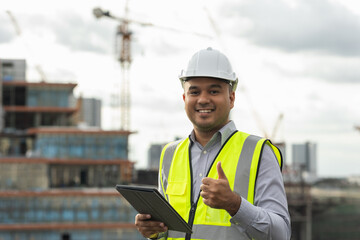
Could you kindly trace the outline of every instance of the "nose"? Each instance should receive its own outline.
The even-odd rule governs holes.
[[[198,101],[199,104],[208,104],[210,101],[209,94],[207,92],[203,91],[199,96]]]

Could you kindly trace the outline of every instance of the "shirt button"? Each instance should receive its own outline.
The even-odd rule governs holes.
[[[206,154],[208,152],[205,150],[204,149],[203,154]]]
[[[201,173],[199,175],[201,178],[203,174]]]

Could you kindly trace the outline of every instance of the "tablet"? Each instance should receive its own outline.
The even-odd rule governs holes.
[[[171,230],[188,233],[192,233],[192,230],[190,226],[166,200],[160,193],[156,188],[145,187],[141,186],[129,185],[116,185],[116,189],[139,213],[144,214],[151,214],[151,220],[153,220],[162,222]]]

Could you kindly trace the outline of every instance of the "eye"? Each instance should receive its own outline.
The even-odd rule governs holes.
[[[199,94],[199,91],[192,90],[194,91],[190,91],[189,94],[194,96]]]
[[[213,95],[215,95],[219,93],[219,91],[217,90],[210,90],[210,94]]]

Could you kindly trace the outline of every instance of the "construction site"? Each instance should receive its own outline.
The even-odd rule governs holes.
[[[15,239],[59,239],[70,235],[74,239],[142,239],[135,229],[134,220],[135,210],[112,188],[117,184],[139,183],[157,185],[157,177],[146,180],[146,176],[158,171],[154,168],[136,179],[137,173],[133,163],[128,158],[128,136],[133,133],[125,130],[113,131],[106,131],[98,129],[84,129],[76,127],[78,122],[83,120],[80,112],[82,99],[74,99],[73,90],[77,84],[50,83],[42,82],[32,83],[25,80],[25,60],[1,60],[2,83],[1,87],[4,122],[0,137],[0,239],[6,240]],[[293,166],[286,166],[283,172],[292,224],[292,239],[304,240],[317,239],[348,239],[354,240],[360,238],[360,194],[358,182],[347,179],[320,179],[310,184],[302,176],[303,172],[310,171],[307,167],[297,169]]]
[[[92,240],[131,240],[144,239],[136,229],[134,219],[137,212],[129,204],[114,188],[116,184],[126,184],[157,185],[157,168],[156,163],[146,170],[135,169],[135,163],[129,157],[129,136],[136,133],[130,130],[130,114],[131,102],[129,73],[132,57],[130,52],[131,34],[128,24],[133,21],[125,18],[118,18],[100,9],[94,9],[95,18],[108,17],[119,22],[117,33],[119,51],[118,58],[123,74],[116,107],[120,112],[121,119],[119,130],[102,130],[100,126],[84,127],[81,123],[93,121],[94,114],[85,114],[95,111],[95,104],[85,105],[86,99],[74,96],[74,90],[78,84],[74,82],[64,83],[48,82],[43,75],[37,82],[29,82],[26,78],[26,59],[4,59],[0,55],[0,116],[0,240]],[[360,240],[360,180],[356,178],[331,178],[321,179],[316,176],[316,143],[305,143],[300,146],[293,146],[294,159],[282,169],[291,220],[292,240],[339,240]],[[279,148],[284,152],[288,146],[284,143],[278,143]],[[155,158],[160,157],[161,146],[153,154]],[[146,23],[132,22],[136,24],[146,25]]]

